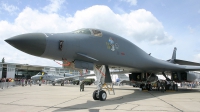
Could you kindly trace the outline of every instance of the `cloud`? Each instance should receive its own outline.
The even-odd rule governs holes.
[[[1,3],[1,8],[0,9],[4,10],[10,13],[10,14],[14,14],[18,9],[19,11],[19,8],[15,6],[6,4],[7,3]]]
[[[69,18],[67,18],[67,23],[70,28],[74,28],[76,26],[77,28],[88,27],[93,27],[103,29],[115,33],[119,35],[127,38],[128,40],[140,42],[144,41],[148,41],[153,44],[170,44],[174,42],[173,38],[166,33],[161,23],[154,17],[152,13],[143,9],[136,10],[129,13],[121,14],[117,14],[112,11],[109,7],[105,6],[93,6],[84,10],[78,11],[77,11],[73,17]]]
[[[137,5],[137,0],[119,0],[125,2],[130,3],[131,6],[136,5]]]
[[[43,8],[43,10],[49,13],[55,13],[59,10],[61,5],[66,1],[64,0],[50,0],[51,4],[48,5]]]
[[[144,9],[135,10],[129,13],[121,14],[114,13],[109,7],[102,5],[96,5],[85,9],[77,11],[73,16],[60,15],[56,13],[45,13],[45,12],[27,7],[23,10],[19,14],[15,20],[11,23],[7,21],[0,21],[0,48],[3,48],[0,53],[0,56],[6,57],[6,61],[11,62],[25,63],[37,65],[58,65],[54,62],[49,60],[44,61],[44,59],[40,58],[35,58],[35,56],[31,56],[20,51],[12,47],[4,42],[5,39],[19,34],[33,32],[50,32],[52,33],[67,32],[86,27],[91,28],[96,28],[106,30],[112,32],[121,36],[133,42],[146,42],[152,44],[170,44],[175,40],[165,32],[161,22],[160,22],[154,17],[152,13]]]

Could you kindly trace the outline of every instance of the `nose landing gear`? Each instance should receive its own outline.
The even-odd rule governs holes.
[[[98,70],[95,66],[94,69],[94,71],[97,78],[97,91],[96,89],[93,93],[93,99],[96,100],[105,101],[107,97],[107,95],[106,91],[102,90],[102,86],[104,86],[101,84],[108,83],[112,83],[112,81],[110,75],[109,69],[108,66],[103,66],[105,65],[101,66]]]
[[[107,97],[107,93],[103,90],[101,90],[98,94],[98,90],[95,90],[93,93],[93,99],[96,100],[105,101]]]

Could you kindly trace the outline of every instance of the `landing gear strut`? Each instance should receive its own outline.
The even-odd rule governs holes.
[[[168,78],[164,72],[162,72],[163,75],[166,79],[168,81],[171,83],[172,83],[174,84],[170,85],[172,89],[173,90],[178,91],[178,85],[174,83],[171,79]],[[166,86],[165,89],[167,86],[166,84]],[[169,85],[168,88],[169,90]],[[173,85],[173,86],[172,87],[172,85]]]
[[[93,99],[95,100],[99,100],[98,90],[95,90],[93,93]]]
[[[61,81],[61,86],[64,86],[64,81]]]
[[[150,84],[145,84],[144,83],[140,84],[140,86],[141,90],[145,90],[152,91],[152,85]]]
[[[109,82],[109,83],[113,82],[111,80],[109,69],[108,66],[103,66],[105,65],[101,66],[98,70],[95,66],[94,69],[94,71],[97,78],[97,91],[96,89],[93,93],[93,99],[96,100],[105,101],[107,97],[107,93],[103,90],[102,91],[102,86],[105,82]],[[106,80],[105,78],[106,75]]]

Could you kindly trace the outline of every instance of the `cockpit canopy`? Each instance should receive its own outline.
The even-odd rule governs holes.
[[[36,75],[42,75],[40,76],[45,75],[47,75],[47,73],[43,72],[42,73],[40,72]]]
[[[78,34],[87,34],[96,36],[101,37],[103,36],[101,35],[103,35],[101,31],[96,29],[92,29],[84,28],[85,29],[81,29],[74,31],[73,32],[73,33]]]

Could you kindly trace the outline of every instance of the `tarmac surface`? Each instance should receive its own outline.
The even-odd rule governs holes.
[[[34,84],[31,88],[30,86],[22,87],[20,86],[8,88],[9,89],[0,90],[0,112],[55,112],[59,111],[88,112],[128,112],[130,111],[139,112],[143,111],[148,112],[158,112],[162,111],[163,112],[167,111],[172,112],[200,112],[200,94],[199,96],[200,90],[198,89],[180,89],[177,92],[173,91],[168,91],[163,93],[159,91],[141,91],[137,88],[133,88],[132,86],[114,86],[116,95],[108,95],[106,101],[94,101],[92,97],[93,92],[96,88],[96,85],[89,86],[85,86],[85,92],[80,92],[79,86],[75,85],[56,86],[46,85],[39,86]]]

